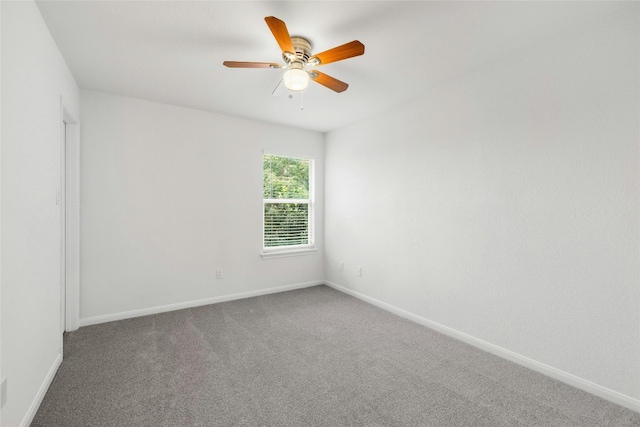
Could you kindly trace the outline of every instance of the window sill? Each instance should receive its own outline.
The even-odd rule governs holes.
[[[267,259],[288,257],[299,256],[312,255],[318,252],[317,248],[303,248],[301,249],[292,249],[273,251],[265,252],[263,251],[261,255],[263,259]]]

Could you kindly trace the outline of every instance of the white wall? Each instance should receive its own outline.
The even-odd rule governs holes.
[[[640,398],[639,149],[639,4],[630,2],[615,24],[551,40],[440,87],[408,104],[328,134],[325,155],[325,202],[326,278],[335,284],[510,351],[624,395],[632,403]],[[356,277],[356,266],[363,266],[363,277]],[[345,262],[345,272],[337,270],[340,261]]]
[[[0,381],[4,379],[2,368],[2,318],[1,314],[2,294],[1,290],[2,288],[2,268],[1,261],[2,257],[1,252],[1,243],[0,245]],[[0,5],[0,101],[2,100],[2,92],[1,88],[2,74],[2,33],[1,29],[2,21],[2,8]],[[2,172],[1,164],[2,130],[2,103],[0,102],[0,202],[2,198],[1,194]],[[1,220],[1,201],[0,204],[0,243],[2,239]],[[0,427],[2,426],[2,406],[0,406]],[[0,401],[2,401],[3,392],[2,392],[0,387]]]
[[[60,185],[62,125],[61,110],[61,95],[66,106],[77,118],[79,99],[78,89],[34,2],[2,2],[1,4],[2,82],[1,236],[1,260],[2,278],[1,303],[2,375],[7,377],[8,401],[1,414],[3,426],[17,426],[30,421],[61,358],[60,350],[62,334],[61,325],[60,240],[61,221],[60,206],[56,205],[56,192]]]
[[[246,293],[258,293],[270,288],[321,281],[323,277],[323,134],[299,130],[195,110],[82,90],[81,95],[82,120],[81,133],[81,261],[81,325],[151,312],[155,308],[177,305]],[[313,255],[263,260],[261,256],[262,240],[262,150],[315,156],[317,160],[317,245],[320,251]],[[222,268],[224,279],[216,280],[216,268]]]
[[[2,201],[2,101],[2,56],[2,6],[0,6],[0,201]],[[2,244],[0,244],[0,382],[5,378],[2,372],[2,304]],[[2,406],[0,406],[0,427],[2,427]],[[1,210],[2,203],[0,202],[0,225],[2,223],[2,208]],[[2,242],[2,226],[0,226],[0,242]],[[0,387],[0,401],[2,401],[3,393]]]

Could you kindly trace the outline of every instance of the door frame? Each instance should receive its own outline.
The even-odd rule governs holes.
[[[73,331],[79,328],[79,313],[80,274],[79,245],[80,205],[79,201],[80,181],[80,137],[79,120],[68,110],[61,96],[61,173],[60,182],[65,191],[61,191],[61,248],[61,319],[62,331]]]

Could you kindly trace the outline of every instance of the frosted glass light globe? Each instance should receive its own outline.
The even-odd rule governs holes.
[[[293,63],[291,68],[285,72],[283,76],[283,80],[285,85],[289,90],[296,91],[301,91],[307,88],[310,79],[309,75],[307,71],[303,69],[301,64],[297,64]]]

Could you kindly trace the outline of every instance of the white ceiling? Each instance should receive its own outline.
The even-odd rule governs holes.
[[[38,1],[38,6],[76,81],[83,88],[325,132],[422,95],[435,85],[493,62],[562,33],[585,30],[600,22],[616,18],[617,9],[607,2],[490,2],[312,1],[195,1]],[[230,69],[221,65],[224,60],[282,62],[280,49],[263,19],[271,14],[285,21],[291,35],[305,36],[313,43],[313,52],[317,53],[356,39],[366,46],[365,55],[324,66],[321,71],[348,83],[348,91],[339,94],[312,82],[301,100],[298,93],[290,100],[286,89],[280,87],[278,96],[271,95],[284,70],[275,69]]]

